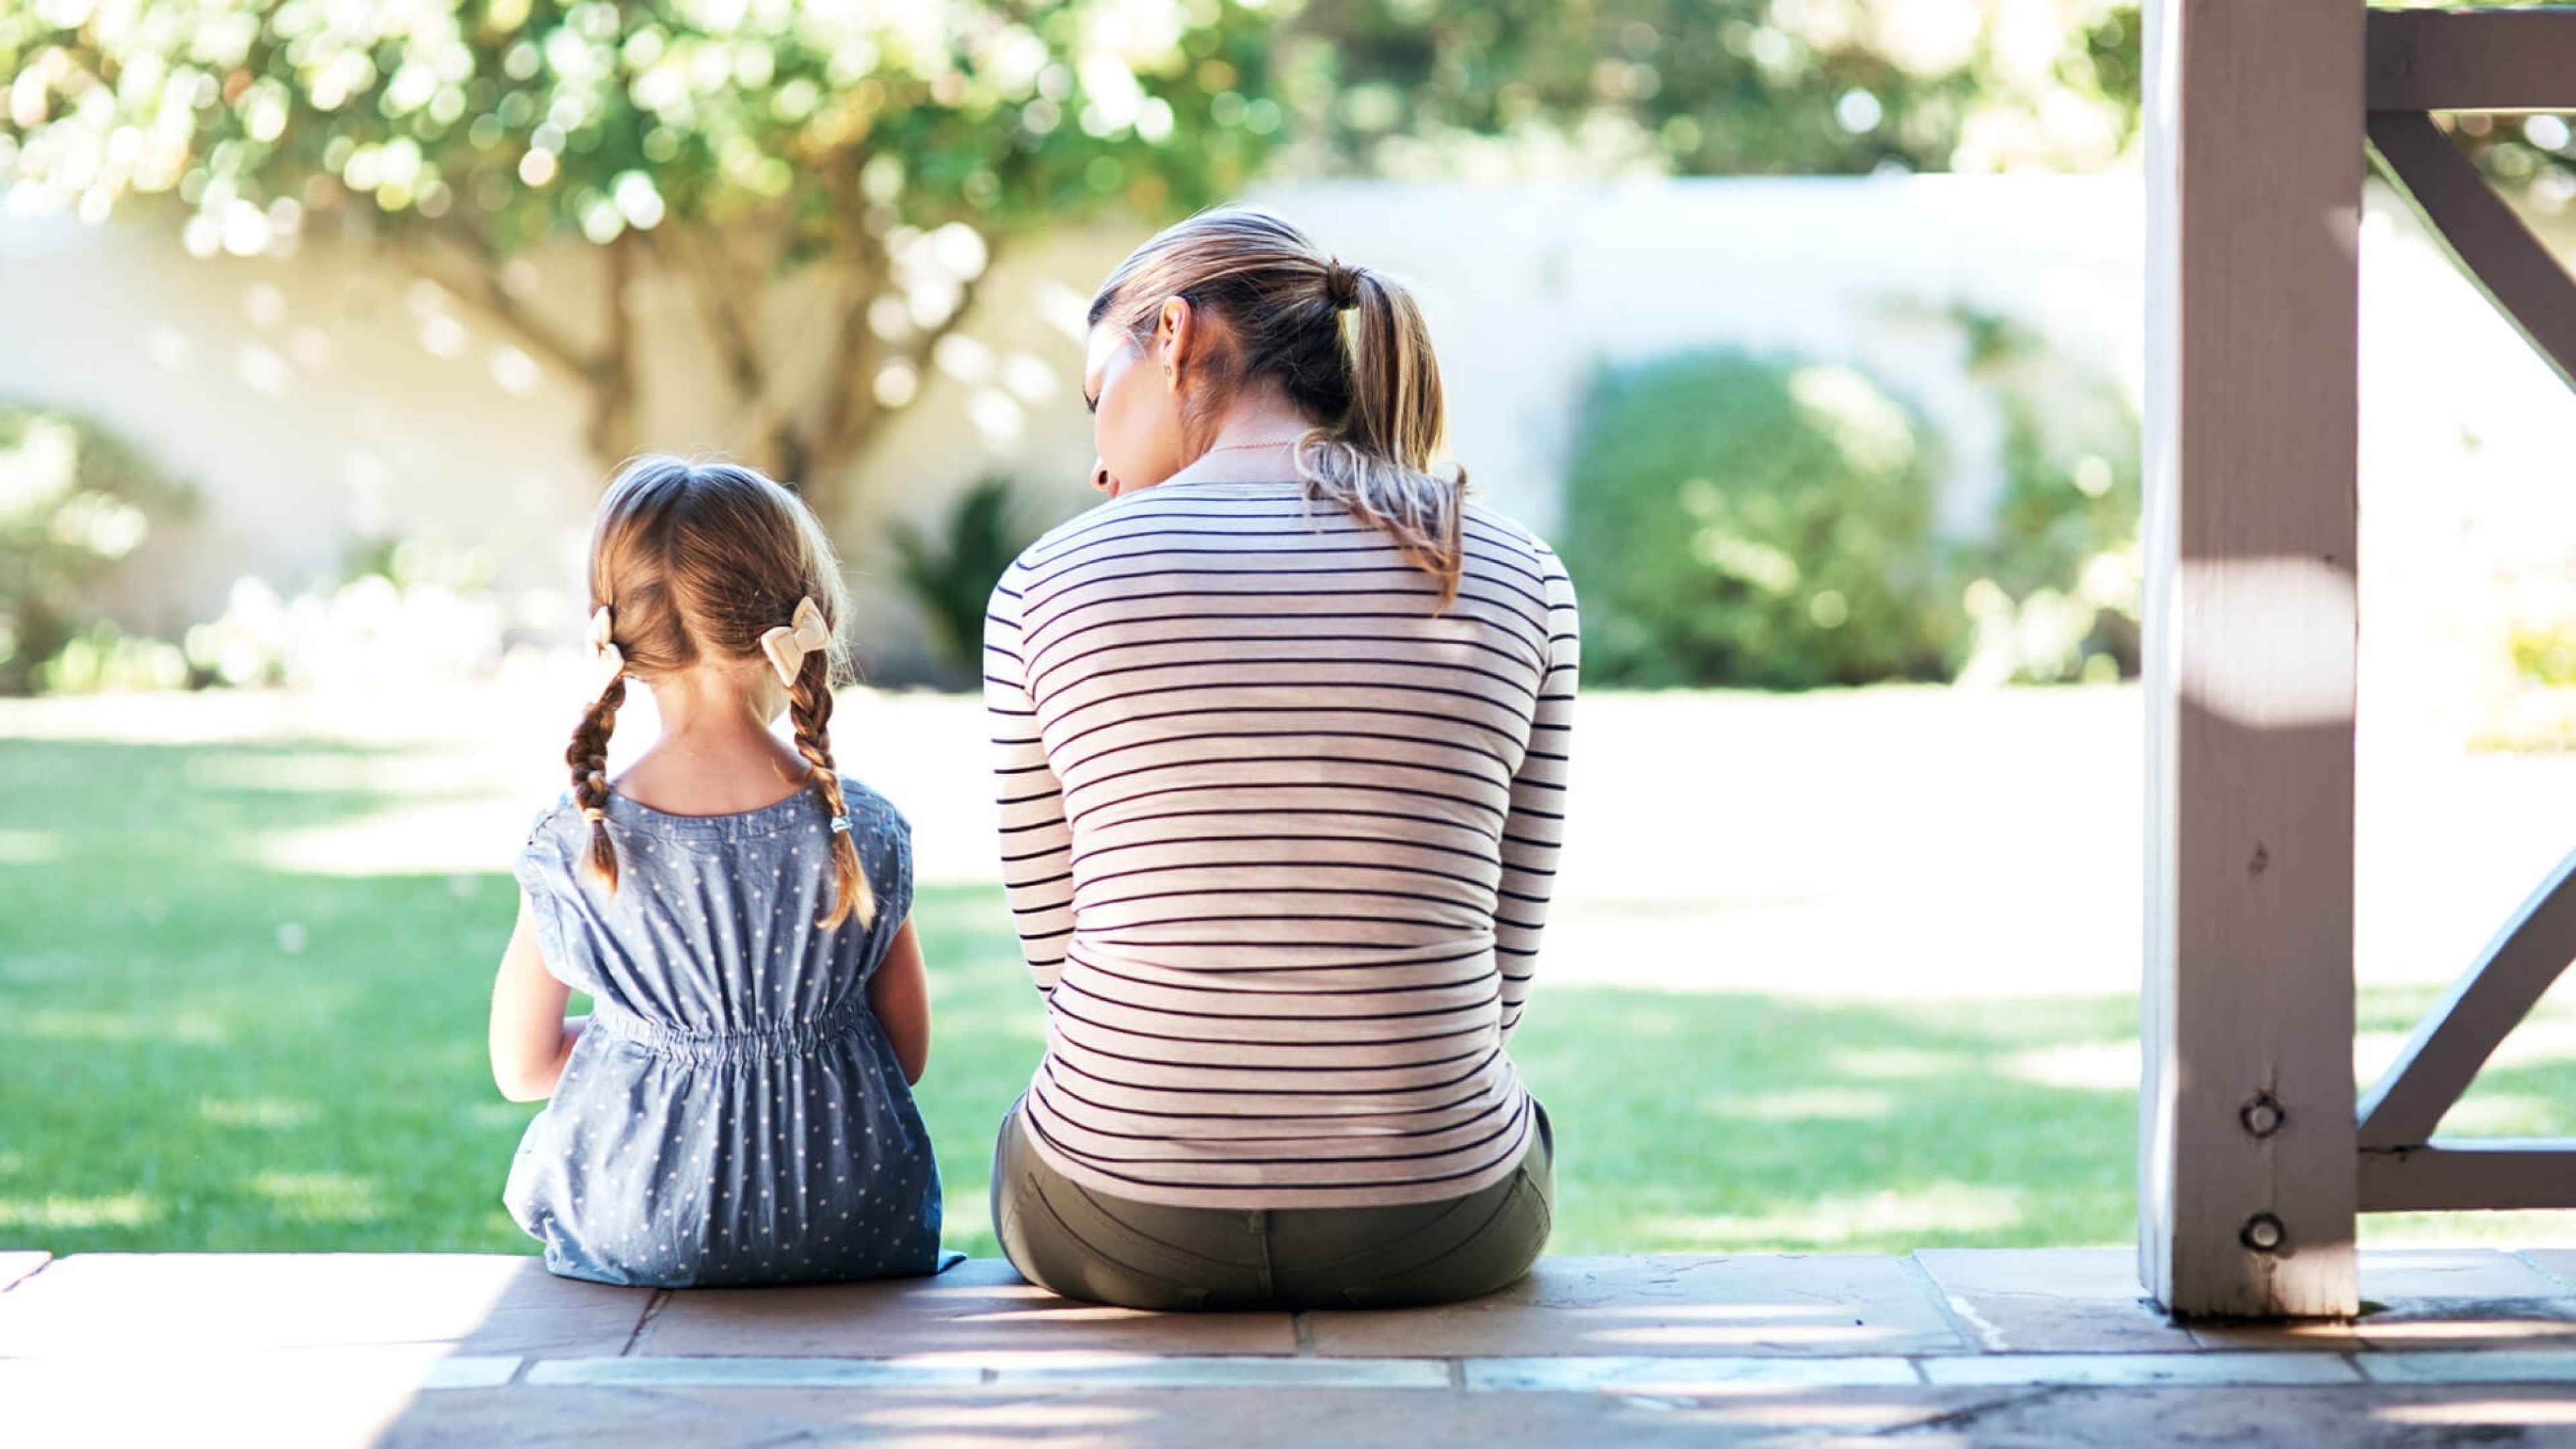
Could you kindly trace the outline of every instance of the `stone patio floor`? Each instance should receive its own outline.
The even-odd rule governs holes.
[[[1462,1305],[1416,1311],[1153,1315],[1069,1302],[1020,1283],[1003,1264],[976,1260],[935,1279],[819,1288],[653,1292],[553,1280],[527,1257],[419,1255],[0,1255],[0,1445],[138,1444],[782,1445],[860,1441],[926,1446],[1817,1444],[2388,1444],[2576,1442],[2576,1251],[2396,1250],[2363,1255],[2364,1316],[2350,1325],[2177,1328],[2140,1300],[2126,1250],[1925,1251],[1909,1256],[1559,1257],[1504,1294]]]

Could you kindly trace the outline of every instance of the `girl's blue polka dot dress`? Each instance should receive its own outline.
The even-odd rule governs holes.
[[[672,816],[612,793],[606,815],[622,878],[614,895],[581,872],[590,829],[568,796],[538,820],[516,864],[552,974],[593,998],[593,1012],[550,1103],[527,1127],[503,1194],[515,1221],[543,1243],[550,1272],[596,1282],[664,1287],[801,1283],[934,1273],[955,1259],[939,1250],[943,1197],[929,1139],[891,1044],[867,1003],[866,984],[911,908],[909,824],[880,796],[844,776],[852,837],[877,899],[875,925],[820,926],[835,897],[829,814],[811,790],[756,812],[716,817]]]

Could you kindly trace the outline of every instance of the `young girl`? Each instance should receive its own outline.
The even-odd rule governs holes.
[[[908,824],[885,800],[836,772],[827,735],[846,598],[830,543],[796,496],[749,469],[648,458],[625,469],[602,501],[590,549],[591,638],[600,682],[567,751],[573,788],[537,822],[516,864],[523,905],[495,984],[489,1043],[497,1083],[511,1100],[553,1099],[528,1128],[508,1178],[504,1201],[560,1276],[660,1286],[807,1282],[936,1272],[943,1203],[930,1143],[909,1089],[925,1068],[929,1021],[923,962],[908,916],[911,888]],[[604,752],[630,678],[652,690],[661,737],[611,784]],[[570,988],[592,997],[589,1017],[563,1017]],[[793,717],[792,748],[770,728],[783,710]]]

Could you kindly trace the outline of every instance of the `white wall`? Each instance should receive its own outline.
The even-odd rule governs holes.
[[[1885,177],[1476,188],[1368,182],[1306,185],[1258,193],[1348,260],[1408,277],[1424,297],[1452,404],[1451,445],[1488,499],[1552,529],[1576,400],[1594,365],[1722,344],[1799,353],[1860,365],[1925,410],[1954,444],[1957,467],[1944,510],[1960,526],[1980,515],[1993,484],[1996,421],[1960,371],[1960,338],[1936,314],[1957,302],[2018,316],[2135,384],[2139,362],[2141,191],[2128,177]],[[493,549],[514,618],[551,638],[577,632],[578,553],[598,471],[581,446],[581,400],[567,385],[509,360],[506,338],[371,255],[315,237],[289,261],[191,260],[165,227],[143,216],[100,230],[24,219],[0,221],[0,396],[77,408],[124,434],[200,485],[211,507],[185,564],[137,582],[138,623],[167,632],[214,609],[232,576],[257,571],[290,589],[334,567],[354,534],[427,531]],[[2436,733],[2461,731],[2507,605],[2495,577],[2546,578],[2576,555],[2576,500],[2562,439],[2576,435],[2576,405],[2406,218],[2374,199],[2364,254],[2365,688],[2389,690],[2388,710]],[[1079,391],[1079,313],[1093,286],[1143,232],[1130,226],[1065,230],[1004,257],[981,295],[970,330],[1019,384],[937,377],[860,466],[859,505],[836,525],[886,658],[900,664],[916,628],[882,587],[884,517],[933,518],[961,483],[992,469],[1022,477],[1047,511],[1084,507],[1091,448]],[[652,445],[684,452],[727,447],[737,429],[679,296],[640,289]],[[598,290],[588,256],[546,257],[544,299],[577,326]],[[774,310],[791,327],[800,299],[782,293]]]

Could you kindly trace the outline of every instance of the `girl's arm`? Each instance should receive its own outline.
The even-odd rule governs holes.
[[[896,933],[868,986],[869,1004],[893,1047],[908,1084],[918,1084],[925,1071],[930,1041],[930,1009],[924,960],[911,922],[907,919]]]
[[[489,1028],[489,1049],[495,1081],[505,1098],[515,1102],[541,1100],[552,1096],[573,1047],[587,1023],[587,1017],[568,1018],[563,1015],[570,990],[548,972],[538,944],[531,907],[523,891],[517,922],[495,980]]]

